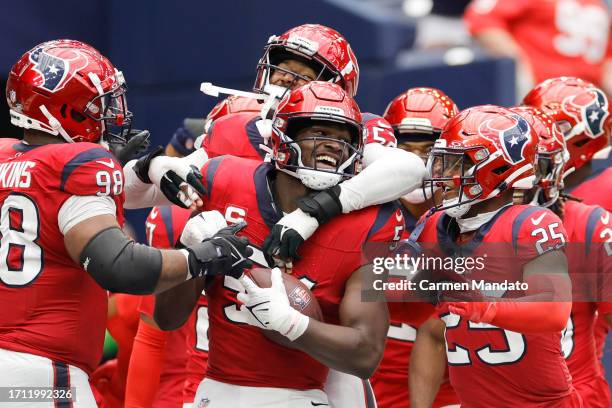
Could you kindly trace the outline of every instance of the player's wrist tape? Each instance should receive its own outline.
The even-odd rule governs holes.
[[[149,170],[151,162],[155,157],[159,156],[164,154],[164,146],[157,146],[153,151],[142,157],[137,160],[133,167],[133,169],[138,178],[144,183],[149,184],[153,184],[149,176]]]
[[[278,331],[281,334],[289,339],[289,340],[294,341],[298,338],[303,335],[307,328],[310,320],[309,317],[301,313],[294,309],[291,309],[292,313],[290,313],[289,317],[281,326]]]
[[[341,189],[340,185],[337,185],[331,188],[308,195],[297,200],[297,206],[303,211],[316,218],[321,225],[329,221],[336,216],[342,213],[342,205],[339,198]]]
[[[79,258],[82,266],[101,287],[112,292],[116,292],[141,295],[152,293],[157,285],[162,270],[162,259],[161,250],[144,245],[139,244],[130,239],[117,227],[112,227],[101,231],[90,240],[82,251]]]

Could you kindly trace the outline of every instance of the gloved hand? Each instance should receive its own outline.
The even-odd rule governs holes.
[[[318,222],[321,225],[329,221],[336,216],[342,213],[342,205],[339,198],[341,190],[341,186],[337,185],[326,190],[319,191],[297,200],[297,205],[301,210],[315,218]]]
[[[243,275],[239,280],[245,288],[247,292],[240,292],[237,296],[238,300],[243,303],[240,309],[243,314],[247,317],[247,323],[254,326],[269,330],[273,330],[278,332],[292,341],[300,337],[307,329],[309,322],[309,317],[292,308],[289,303],[282,277],[282,273],[277,267],[271,270],[271,288],[261,288],[254,283],[248,276]]]
[[[206,194],[206,191],[201,182],[202,176],[200,172],[196,167],[189,164],[187,158],[168,157],[163,155],[163,146],[158,146],[155,150],[142,157],[134,164],[133,168],[138,177],[142,182],[156,185],[169,201],[183,208],[196,208],[202,206],[203,203],[198,194]]]
[[[121,143],[114,141],[108,143],[109,148],[110,150],[121,164],[123,166],[129,161],[138,156],[144,153],[150,144],[150,132],[147,130],[140,130],[132,129],[128,132],[124,132],[125,143]]]
[[[253,254],[253,250],[249,246],[249,240],[245,237],[237,237],[235,234],[247,226],[245,222],[241,222],[220,230],[211,238],[205,240],[198,244],[187,247],[189,268],[189,273],[192,278],[198,277],[222,275],[227,275],[236,278],[241,276],[244,269],[252,267],[252,262],[248,258]]]
[[[270,266],[276,265],[275,259],[279,259],[283,261],[283,265],[286,261],[299,260],[298,250],[301,244],[311,236],[315,232],[319,225],[317,219],[304,212],[300,208],[286,215],[274,225],[263,245],[263,251]]]
[[[220,212],[216,211],[206,211],[197,214],[188,220],[179,238],[179,243],[181,247],[185,247],[198,244],[206,239],[213,237],[219,230],[228,226],[226,220]]]

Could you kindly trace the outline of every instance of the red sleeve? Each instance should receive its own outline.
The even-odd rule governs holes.
[[[380,116],[369,113],[363,113],[363,124],[366,132],[365,135],[365,140],[364,144],[377,143],[381,144],[385,146],[397,147],[397,141],[392,127],[387,120]]]
[[[163,353],[165,346],[168,333],[158,329],[140,320],[137,334],[135,338],[130,363],[127,379],[125,402],[125,408],[146,408],[152,406],[158,387],[163,360]]]
[[[71,158],[62,164],[59,189],[73,195],[93,195],[117,197],[123,197],[124,178],[123,169],[110,152],[100,147],[94,147],[81,149]]]
[[[510,25],[511,20],[515,19],[526,12],[530,4],[530,0],[473,0],[468,7],[464,15],[464,19],[469,31],[474,34],[493,28],[508,30]]]

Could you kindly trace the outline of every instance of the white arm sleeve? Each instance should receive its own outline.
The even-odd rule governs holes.
[[[397,199],[420,186],[427,173],[423,161],[415,154],[397,148],[385,146],[377,143],[370,143],[365,146],[363,159],[365,168],[357,175],[340,184],[341,190],[339,197],[342,205],[343,213],[347,213],[374,205],[389,202]]]
[[[77,196],[73,195],[65,201],[59,211],[57,220],[60,231],[64,235],[73,227],[77,224],[91,217],[102,215],[111,215],[116,216],[116,206],[114,200],[108,196]]]
[[[124,165],[124,174],[125,182],[124,187],[125,197],[124,208],[131,209],[146,208],[156,206],[170,205],[172,204],[155,185],[142,182],[137,176],[133,168],[133,167],[137,160],[133,160]]]

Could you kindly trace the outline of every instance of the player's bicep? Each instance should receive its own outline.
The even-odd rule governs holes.
[[[340,307],[340,321],[341,325],[351,327],[360,330],[367,337],[377,341],[384,340],[388,331],[389,321],[388,310],[386,305],[384,292],[374,290],[374,281],[377,279],[384,279],[383,275],[377,275],[372,272],[372,265],[364,265],[354,272],[348,280],[345,286],[345,292]]]

